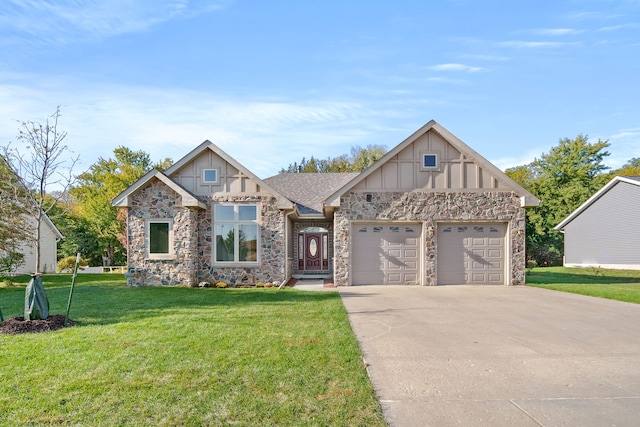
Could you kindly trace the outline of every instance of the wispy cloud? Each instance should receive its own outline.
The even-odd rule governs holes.
[[[574,47],[582,44],[578,42],[567,42],[545,41],[532,41],[512,40],[510,41],[499,42],[499,46],[510,48],[525,49],[555,48]]]
[[[531,149],[525,152],[522,152],[520,156],[504,157],[489,159],[495,166],[504,171],[510,168],[521,166],[529,164],[539,157],[541,152],[542,153],[545,149],[541,147],[534,150]]]
[[[607,137],[601,138],[608,140],[610,144],[610,148],[608,150],[612,155],[606,159],[606,164],[614,169],[622,166],[632,158],[640,157],[640,127],[636,127],[634,128],[629,128],[621,129],[617,132]]]
[[[84,170],[100,157],[107,158],[112,156],[113,149],[121,145],[150,153],[155,161],[168,156],[176,161],[206,139],[213,141],[259,176],[264,177],[277,173],[280,168],[311,155],[323,158],[346,153],[352,145],[395,142],[396,138],[389,138],[390,129],[385,128],[379,112],[371,106],[349,101],[284,99],[263,100],[220,97],[213,93],[175,89],[158,89],[115,85],[89,88],[77,88],[72,92],[62,88],[59,92],[19,85],[0,85],[0,140],[14,142],[18,126],[15,120],[31,120],[42,123],[54,110],[58,102],[63,103],[61,125],[68,133],[68,147],[79,156]]]
[[[463,54],[459,56],[460,58],[471,59],[480,61],[499,62],[505,61],[509,60],[509,58],[504,56],[484,54]]]
[[[627,23],[625,24],[621,24],[601,27],[597,29],[597,31],[602,32],[611,32],[629,29],[635,29],[640,28],[640,23]]]
[[[571,28],[544,28],[540,29],[535,29],[530,32],[533,34],[547,36],[558,36],[575,35],[579,34],[584,33],[584,30],[580,30]]]
[[[2,37],[11,32],[14,39],[16,34],[43,43],[64,43],[80,39],[92,38],[97,39],[124,34],[144,31],[153,26],[173,19],[189,17],[225,7],[231,0],[208,1],[204,0],[142,0],[138,1],[120,0],[103,1],[99,0],[4,0],[0,5],[0,28],[5,29],[0,32]]]
[[[428,67],[426,69],[437,71],[444,71],[463,72],[467,72],[471,73],[483,71],[486,71],[486,69],[481,67],[470,66],[468,65],[456,63],[446,63],[444,64],[440,64]]]

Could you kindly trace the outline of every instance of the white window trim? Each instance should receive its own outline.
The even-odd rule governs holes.
[[[261,261],[261,227],[260,220],[261,216],[260,205],[253,203],[214,203],[212,211],[213,218],[212,237],[212,265],[223,267],[256,267],[260,265]],[[217,261],[217,247],[215,239],[216,233],[216,229],[218,224],[234,225],[234,231],[240,225],[257,225],[256,248],[256,261]],[[215,206],[234,206],[234,220],[216,220],[215,215]],[[239,215],[239,206],[252,206],[256,208],[256,220],[242,220],[236,219]],[[234,244],[234,254],[239,254],[239,243],[236,237]],[[233,235],[238,236],[239,232]]]
[[[421,152],[420,155],[420,170],[425,171],[439,171],[440,169],[440,153],[436,151],[431,151],[429,152]],[[425,157],[428,156],[435,156],[436,166],[425,166]]]
[[[205,168],[207,169],[203,169],[202,176],[202,180],[204,184],[219,184],[220,180],[220,172],[219,168]],[[217,180],[213,181],[206,180],[206,172],[209,171],[215,171],[216,179]]]
[[[173,238],[173,219],[147,219],[145,225],[146,231],[145,236],[145,240],[147,259],[161,260],[165,260],[174,259]],[[150,253],[150,225],[153,223],[168,223],[168,246],[169,252],[165,254],[154,254]]]

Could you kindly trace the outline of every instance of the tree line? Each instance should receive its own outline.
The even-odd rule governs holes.
[[[589,141],[588,136],[581,134],[572,139],[564,138],[559,140],[558,144],[529,164],[514,167],[506,170],[506,174],[532,193],[541,201],[538,207],[526,210],[526,246],[527,260],[534,265],[545,266],[562,265],[563,253],[563,235],[553,228],[601,188],[615,176],[640,176],[640,158],[632,158],[620,168],[612,169],[606,166],[603,160],[611,154],[606,150],[611,146],[607,140]]]
[[[18,142],[27,144],[29,156],[10,143],[2,148],[0,159],[0,274],[6,273],[22,260],[17,249],[21,241],[33,240],[37,235],[33,224],[25,219],[33,216],[40,222],[43,214],[47,214],[65,237],[58,245],[58,259],[74,256],[78,251],[91,266],[126,264],[125,219],[122,212],[110,204],[112,199],[154,168],[163,171],[171,166],[173,160],[166,158],[159,162],[153,162],[149,154],[141,150],[135,151],[123,146],[116,148],[110,158],[101,158],[80,175],[73,175],[69,172],[79,159],[71,157],[70,165],[65,165],[61,155],[69,150],[64,144],[67,134],[57,128],[60,115],[60,108],[43,124],[32,122],[19,122]],[[608,141],[589,142],[588,136],[579,135],[574,139],[565,138],[533,162],[506,170],[506,174],[541,200],[540,206],[527,210],[527,260],[540,265],[558,265],[562,263],[563,245],[562,235],[554,229],[556,225],[616,175],[640,176],[640,158],[632,158],[619,169],[611,170],[604,163],[610,145]],[[388,150],[382,145],[370,145],[366,147],[352,146],[350,153],[324,159],[310,158],[293,163],[279,172],[300,173],[360,172],[379,160]],[[51,184],[58,189],[49,192]]]

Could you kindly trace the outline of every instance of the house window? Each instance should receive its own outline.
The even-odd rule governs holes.
[[[216,169],[204,169],[203,172],[203,182],[209,184],[218,184],[218,170]]]
[[[215,261],[219,263],[258,263],[259,232],[258,215],[258,206],[254,205],[214,205],[215,255]]]
[[[164,258],[172,255],[172,220],[151,220],[147,222],[147,234],[148,242],[147,240],[148,254],[149,258]]]
[[[439,157],[438,153],[430,153],[422,153],[421,158],[422,156],[421,170],[426,171],[440,170]]]

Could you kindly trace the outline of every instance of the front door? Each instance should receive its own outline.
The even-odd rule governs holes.
[[[319,271],[328,269],[327,237],[328,237],[327,233],[311,233],[307,232],[298,234],[298,252],[298,271]]]

